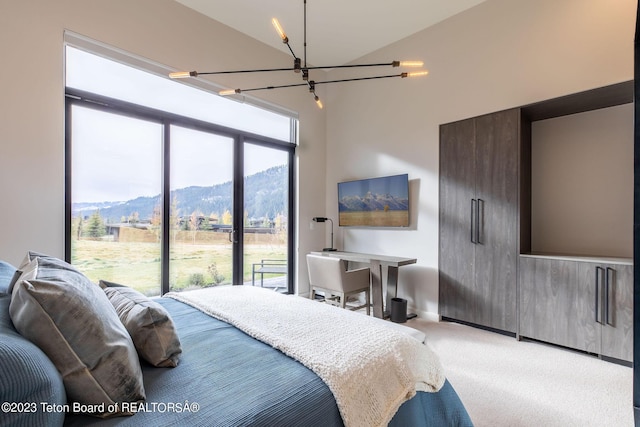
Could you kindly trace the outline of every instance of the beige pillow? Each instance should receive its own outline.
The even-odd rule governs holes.
[[[42,257],[43,258],[51,258],[55,260],[56,258],[48,255],[33,251],[28,251],[25,257],[20,264],[15,273],[9,285],[7,294],[11,294],[16,282],[17,282],[22,274],[24,269],[36,258]]]
[[[20,269],[24,269],[30,262],[36,258],[55,258],[50,256],[49,255],[30,250],[26,254],[18,268],[20,271]]]
[[[113,305],[120,319],[128,331],[139,354],[144,360],[157,367],[173,367],[177,366],[182,349],[174,324],[168,312],[160,305],[134,289],[114,283],[101,280],[99,284]]]
[[[53,257],[35,257],[24,268],[24,272],[15,284],[9,309],[11,318],[18,332],[40,347],[54,364],[62,376],[68,400],[90,406],[85,406],[86,412],[99,416],[120,415],[130,414],[121,412],[116,404],[120,402],[137,402],[145,399],[142,374],[137,354],[131,339],[110,302],[101,289],[70,265]]]

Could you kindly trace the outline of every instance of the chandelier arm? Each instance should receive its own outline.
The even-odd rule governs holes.
[[[240,93],[247,92],[263,90],[277,89],[281,88],[298,87],[303,86],[307,86],[307,83],[301,83],[297,84],[281,85],[272,86],[268,86],[255,88],[245,89],[240,89]]]
[[[244,70],[221,71],[205,72],[197,72],[197,75],[206,75],[225,74],[229,74],[250,73],[265,72],[288,71],[294,71],[294,68],[291,67],[287,68],[278,68],[266,69]]]
[[[308,69],[307,66],[307,2],[308,1],[304,0],[304,20],[303,24],[304,36],[303,44],[304,50],[304,67]]]
[[[401,73],[399,74],[378,76],[374,76],[355,78],[344,79],[324,81],[308,81],[304,83],[270,86],[247,89],[239,89],[237,93],[263,90],[294,87],[308,86],[311,92],[315,94],[315,85],[324,84],[328,84],[344,82],[359,81],[379,79],[399,77],[404,78],[409,77],[409,73]]]
[[[295,68],[288,67],[290,68],[277,68],[265,69],[243,70],[220,71],[206,72],[195,72],[199,75],[233,74],[246,73],[270,72],[285,71],[295,71]],[[382,63],[360,64],[342,65],[324,66],[320,66],[302,67],[306,70],[322,69],[345,68],[373,67],[382,66],[393,66],[393,62],[388,63]]]
[[[357,68],[385,66],[394,66],[394,62],[389,62],[391,63],[382,63],[360,64],[343,65],[327,66],[317,66],[303,67],[308,70],[318,69],[322,69],[345,68]]]
[[[316,81],[315,83],[316,85],[321,84],[327,84],[345,82],[355,81],[368,80],[388,78],[397,77],[406,77],[406,73],[403,73],[399,74],[379,76],[375,76],[355,78],[343,79],[338,80],[322,81]]]
[[[297,57],[294,52],[289,43],[287,42],[285,43],[288,48],[289,48],[290,52],[294,58],[295,60]]]

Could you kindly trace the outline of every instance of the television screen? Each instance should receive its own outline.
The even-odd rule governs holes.
[[[343,182],[338,183],[339,221],[339,226],[401,227],[409,227],[409,197],[408,174],[390,176]]]

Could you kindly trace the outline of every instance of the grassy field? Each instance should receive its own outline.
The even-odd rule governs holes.
[[[408,226],[409,222],[409,210],[403,211],[373,211],[351,212],[340,212],[339,217],[339,224],[342,226],[376,226],[395,227]]]
[[[90,240],[73,240],[72,245],[72,263],[93,281],[105,280],[111,281],[132,287],[147,295],[160,295],[161,258],[159,243],[102,241]],[[205,283],[210,284],[214,282],[210,267],[215,264],[217,271],[225,279],[219,284],[231,284],[232,274],[231,243],[198,243],[194,244],[180,243],[173,244],[170,256],[170,289],[175,290],[183,290],[192,286],[194,280],[204,279]],[[286,259],[286,245],[245,245],[243,281],[251,281],[251,266],[263,259]]]

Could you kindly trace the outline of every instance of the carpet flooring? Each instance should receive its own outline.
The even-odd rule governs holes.
[[[436,322],[423,319],[412,319],[405,324],[422,331],[427,335],[426,342],[439,356],[449,380],[458,393],[476,426],[526,426],[565,427],[572,426],[633,427],[632,384],[632,368],[601,360],[593,356],[536,342],[518,341],[514,338],[451,322]]]

